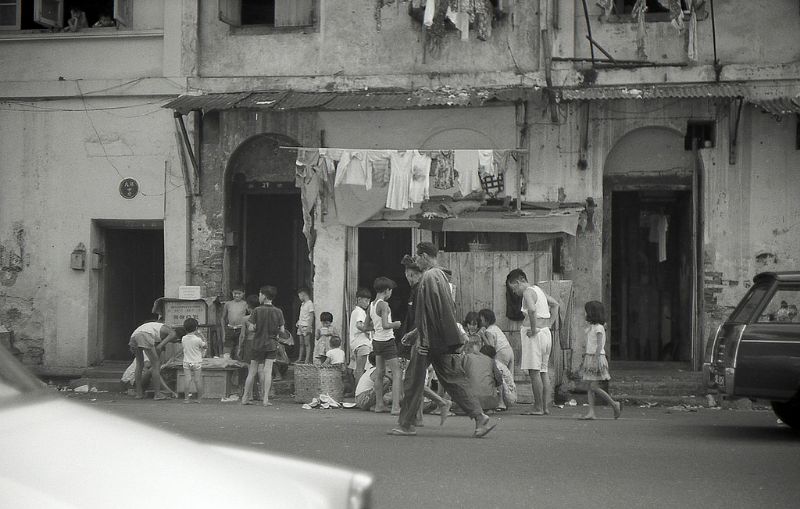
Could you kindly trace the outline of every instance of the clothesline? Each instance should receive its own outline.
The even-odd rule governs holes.
[[[519,148],[511,149],[454,149],[450,148],[446,149],[421,149],[417,148],[411,149],[365,149],[345,148],[317,147],[285,146],[280,146],[277,148],[284,150],[321,150],[321,149],[334,151],[341,150],[364,152],[375,152],[398,151],[418,150],[422,152],[428,152],[462,150],[488,150],[503,151],[521,153],[527,153],[529,149],[517,149]]]

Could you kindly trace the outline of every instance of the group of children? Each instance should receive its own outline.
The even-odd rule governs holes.
[[[399,414],[405,361],[398,351],[395,333],[403,324],[394,320],[388,302],[396,285],[390,278],[378,277],[374,283],[375,298],[367,288],[360,288],[356,295],[356,305],[351,313],[348,334],[351,361],[347,367],[354,373],[356,406],[366,410]],[[286,329],[283,312],[272,304],[278,291],[274,286],[262,286],[258,296],[244,297],[244,289],[233,289],[233,299],[225,304],[223,315],[225,353],[249,364],[241,403],[252,405],[255,380],[260,380],[262,405],[268,406],[273,366],[276,359],[293,340]],[[490,309],[468,312],[459,328],[462,333],[464,368],[483,407],[503,411],[518,401],[514,379],[515,354],[509,340],[497,325],[495,313]],[[298,363],[340,367],[344,371],[346,358],[342,339],[333,327],[334,316],[329,312],[319,313],[319,327],[315,327],[315,310],[309,289],[301,288],[297,294],[301,304],[296,325]],[[599,382],[610,379],[605,349],[605,312],[602,302],[592,301],[585,304],[586,330],[586,350],[580,374],[588,384],[589,410],[583,419],[595,419],[595,396],[601,396],[613,409],[615,418],[621,414],[621,405],[599,386]],[[198,403],[203,394],[201,367],[207,343],[197,332],[197,321],[190,317],[184,324],[185,334],[181,340],[184,347],[184,374],[187,385],[185,402],[189,402],[190,384],[195,385]],[[525,360],[522,367],[529,371],[536,395],[538,377],[547,378],[547,369],[531,369]],[[440,409],[448,402],[428,386],[424,394]],[[546,403],[539,402],[543,414],[548,413]],[[540,308],[552,299],[548,296],[540,301]],[[427,386],[435,379],[435,373],[430,372]],[[527,339],[536,338],[522,329]],[[523,297],[529,285],[519,290]],[[542,329],[534,326],[537,336]]]

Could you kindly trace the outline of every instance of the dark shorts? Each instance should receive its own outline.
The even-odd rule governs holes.
[[[372,340],[373,351],[376,356],[380,356],[385,360],[389,360],[394,359],[398,357],[398,353],[395,341],[394,340],[384,341],[376,341]]]
[[[225,327],[224,338],[224,346],[230,348],[234,347],[238,344],[241,332],[241,329],[234,329],[230,327]]]
[[[277,351],[253,351],[252,354],[251,360],[254,360],[258,362],[263,362],[269,359],[276,359]]]

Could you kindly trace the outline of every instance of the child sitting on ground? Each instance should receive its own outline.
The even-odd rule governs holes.
[[[337,336],[333,336],[329,338],[330,349],[325,353],[326,358],[323,365],[344,367],[345,357],[345,351],[341,348],[342,340]]]
[[[313,363],[318,366],[323,364],[326,359],[326,353],[331,349],[330,340],[334,337],[341,339],[337,332],[332,328],[333,316],[330,312],[324,312],[320,314],[320,321],[321,327],[316,332],[316,336],[315,345],[313,351]]]
[[[186,333],[181,340],[184,355],[183,362],[185,403],[190,403],[190,392],[191,384],[194,383],[197,396],[196,402],[200,403],[203,391],[202,370],[202,359],[207,346],[206,341],[197,333],[198,321],[194,318],[190,317],[184,320],[183,326]]]
[[[377,377],[377,372],[375,366],[376,361],[374,352],[370,352],[364,372],[358,381],[355,391],[355,402],[357,407],[363,410],[370,411],[374,408],[376,401],[376,394],[374,387]],[[384,405],[391,404],[391,377],[385,376],[383,380],[384,396]]]

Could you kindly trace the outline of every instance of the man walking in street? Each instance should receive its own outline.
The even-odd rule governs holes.
[[[414,303],[416,328],[404,337],[405,342],[416,341],[406,375],[404,387],[405,391],[398,426],[388,434],[403,436],[416,436],[415,422],[423,395],[426,371],[429,364],[433,366],[439,381],[457,404],[475,421],[474,437],[483,437],[497,425],[483,411],[471,388],[463,367],[463,358],[457,351],[461,348],[462,340],[458,330],[454,303],[447,277],[438,266],[438,249],[432,243],[424,242],[417,245],[417,264],[423,272]],[[443,424],[448,414],[444,411],[440,419]]]

